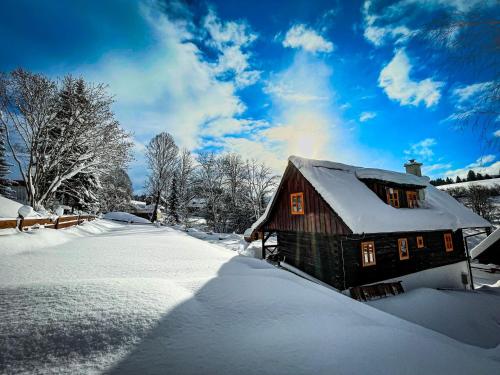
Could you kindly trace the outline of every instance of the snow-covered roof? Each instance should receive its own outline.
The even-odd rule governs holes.
[[[355,170],[355,174],[358,179],[370,179],[382,181],[391,182],[400,185],[405,185],[418,187],[425,188],[427,185],[429,180],[424,177],[420,177],[415,175],[384,170],[371,168],[359,168]]]
[[[464,206],[448,194],[437,189],[429,183],[429,179],[425,177],[419,177],[407,174],[377,169],[357,167],[334,162],[308,159],[292,156],[288,159],[312,185],[315,189],[354,233],[381,233],[436,230],[456,230],[460,228],[490,227],[490,223]],[[413,185],[425,187],[425,200],[419,208],[395,208],[382,201],[362,180],[367,178],[394,182],[407,185]],[[274,196],[264,214],[251,228],[256,229],[267,219],[274,200]]]
[[[477,257],[487,249],[494,244],[500,239],[500,228],[498,228],[470,251],[470,254],[473,259]]]

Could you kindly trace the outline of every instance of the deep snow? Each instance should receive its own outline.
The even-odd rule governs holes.
[[[13,200],[4,197],[0,195],[0,218],[7,218],[12,219],[18,217],[18,211],[23,205]],[[37,217],[42,216],[33,211],[25,217]]]
[[[0,372],[94,373],[129,374],[153,373],[164,374],[413,374],[429,373],[452,374],[491,374],[500,372],[500,354],[498,349],[487,349],[465,344],[444,335],[408,322],[272,266],[261,260],[239,256],[233,251],[197,239],[171,228],[122,224],[100,220],[60,231],[41,229],[30,238],[32,244],[44,237],[44,247],[26,247],[26,233],[0,237]],[[62,236],[66,239],[55,246],[48,246],[51,237]],[[454,319],[454,309],[446,312],[448,319]],[[478,313],[470,319],[481,320],[485,317]],[[473,296],[466,303],[477,303]]]

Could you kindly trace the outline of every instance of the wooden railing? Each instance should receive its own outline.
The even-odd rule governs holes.
[[[90,215],[66,215],[64,216],[60,216],[53,220],[50,218],[28,218],[24,219],[20,218],[16,219],[0,219],[0,229],[18,228],[20,230],[26,230],[34,226],[39,225],[46,227],[44,228],[60,229],[69,227],[80,224],[86,221],[91,221],[97,218],[96,216]]]

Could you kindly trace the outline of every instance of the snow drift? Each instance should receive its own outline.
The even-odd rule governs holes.
[[[3,253],[0,260],[0,373],[41,372],[136,374],[312,374],[414,374],[429,373],[452,374],[498,374],[500,353],[465,344],[434,331],[415,325],[274,267],[263,261],[239,256],[233,251],[202,241],[170,228],[150,226],[132,226],[100,220],[83,226],[107,225],[100,234],[86,233],[59,245],[22,252]],[[446,313],[447,319],[454,319],[454,309]],[[4,250],[5,238],[0,236],[0,248]],[[479,313],[470,319],[482,319]]]

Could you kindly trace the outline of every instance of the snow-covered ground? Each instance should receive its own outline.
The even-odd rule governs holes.
[[[421,311],[432,301],[457,297],[452,309],[433,311],[456,323],[435,328],[426,321],[418,323],[431,328],[425,328],[374,308],[275,267],[261,260],[240,256],[234,251],[194,238],[187,233],[166,227],[122,224],[105,220],[98,220],[81,226],[58,231],[47,229],[29,233],[0,236],[0,373],[44,372],[50,373],[171,374],[398,374],[494,374],[500,372],[500,353],[497,311],[499,297],[494,294],[451,292],[442,296],[424,290],[423,296],[404,295],[410,306],[417,302]],[[469,320],[465,319],[460,299],[471,307],[465,313],[472,313]],[[51,246],[51,238],[62,236],[66,239]],[[31,247],[23,239],[31,235]],[[40,238],[44,238],[42,246],[36,246]]]
[[[109,212],[103,215],[105,219],[122,222],[131,223],[150,224],[152,223],[148,220],[144,218],[125,212]]]
[[[441,190],[445,190],[461,188],[467,188],[474,185],[475,186],[479,186],[491,188],[495,186],[496,185],[500,185],[500,178],[492,178],[494,179],[490,179],[475,181],[469,181],[438,186],[436,187]]]
[[[18,211],[23,205],[13,200],[4,197],[0,195],[0,218],[10,218],[8,219],[17,218],[18,216]],[[42,216],[33,211],[32,213],[27,216],[31,217],[38,217]]]

